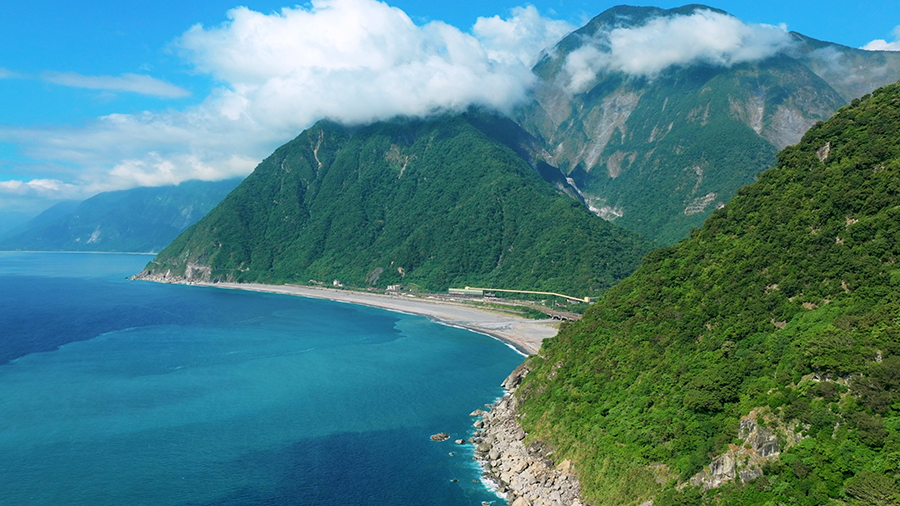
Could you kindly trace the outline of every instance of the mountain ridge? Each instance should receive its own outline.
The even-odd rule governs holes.
[[[339,282],[360,287],[410,283],[435,292],[466,285],[596,294],[630,273],[650,244],[635,235],[598,220],[567,193],[564,185],[551,186],[543,178],[540,167],[516,152],[516,142],[529,137],[508,119],[479,111],[458,115],[441,115],[426,119],[397,119],[349,129],[324,120],[274,152],[220,205],[166,248],[145,270],[142,276],[198,276],[204,280],[277,283]],[[498,137],[510,141],[513,147],[497,141]]]
[[[833,500],[854,504],[890,504],[900,500],[900,469],[891,458],[900,450],[900,330],[897,326],[900,228],[900,85],[895,83],[840,109],[833,118],[810,129],[799,144],[780,151],[777,165],[737,192],[737,196],[682,242],[648,253],[635,273],[613,288],[579,320],[568,325],[523,366],[531,371],[518,389],[521,422],[531,441],[541,440],[555,447],[554,459],[574,459],[585,498],[597,504],[633,504],[652,499],[655,504],[822,504]]]
[[[175,185],[156,187],[142,187],[98,194],[81,202],[70,201],[57,204],[0,239],[0,249],[20,250],[153,252],[161,250],[182,231],[201,218],[241,181],[240,177],[223,181],[211,182],[194,180]]]
[[[816,40],[794,32],[784,32],[785,47],[765,58],[726,65],[702,63],[674,64],[654,77],[630,75],[623,71],[599,68],[584,90],[572,90],[568,65],[576,52],[589,48],[601,55],[610,55],[609,38],[612,29],[633,30],[657,20],[687,19],[696,12],[709,12],[724,16],[727,12],[695,4],[672,9],[620,6],[608,9],[549,49],[533,69],[539,80],[531,102],[517,110],[514,117],[523,127],[545,143],[549,164],[558,167],[577,186],[593,213],[667,245],[678,241],[730,198],[740,186],[752,182],[757,174],[774,164],[776,151],[799,141],[803,132],[858,96],[900,79],[900,54],[865,51]]]

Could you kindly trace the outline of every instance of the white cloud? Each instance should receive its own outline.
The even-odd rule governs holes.
[[[118,77],[112,76],[88,76],[72,72],[46,72],[41,76],[45,81],[64,86],[110,91],[130,92],[165,98],[181,98],[191,95],[188,91],[182,88],[146,75],[130,74],[124,74]]]
[[[520,62],[530,67],[534,65],[543,50],[551,47],[576,28],[567,22],[542,17],[534,6],[512,8],[512,16],[505,20],[497,16],[486,18],[482,17],[478,19],[473,28],[473,34],[481,41],[487,52],[488,57],[496,61]]]
[[[279,14],[266,15],[241,7],[228,11],[229,22],[215,28],[193,27],[177,43],[196,68],[225,82],[229,99],[223,112],[233,119],[240,115],[281,128],[302,128],[323,117],[350,123],[367,122],[396,115],[424,115],[439,109],[460,110],[473,104],[507,110],[524,96],[532,78],[526,65],[503,54],[490,54],[476,37],[438,21],[417,27],[403,11],[373,0],[316,0],[308,7],[284,8]]]
[[[51,160],[78,167],[72,182],[88,193],[136,187],[173,184],[192,179],[216,180],[248,174],[265,153],[252,157],[245,154],[270,149],[272,140],[265,135],[254,135],[253,126],[244,121],[232,121],[222,116],[215,116],[215,109],[222,100],[214,97],[199,106],[180,112],[129,114],[115,114],[103,117],[83,128],[33,129],[0,129],[0,138],[24,146],[24,154],[32,159]],[[57,175],[62,168],[56,167]]]
[[[103,182],[93,184],[89,187],[92,193],[125,187],[146,186],[159,186],[178,183],[192,179],[210,181],[246,175],[259,161],[238,155],[225,156],[215,161],[215,166],[191,154],[179,154],[163,157],[152,151],[142,159],[124,160],[113,167],[109,172],[110,178]]]
[[[4,68],[0,68],[0,79],[14,78],[19,76],[18,75],[18,74],[9,70]]]
[[[860,49],[872,51],[900,51],[900,26],[896,26],[892,32],[893,38],[893,42],[888,42],[883,39],[872,40]]]
[[[6,195],[30,197],[44,197],[63,198],[70,195],[78,195],[80,192],[77,186],[57,180],[49,179],[34,179],[30,181],[13,180],[9,181],[0,181],[0,195]]]
[[[375,0],[314,0],[309,4],[266,15],[240,7],[227,12],[227,21],[215,27],[194,26],[175,41],[177,52],[199,72],[210,75],[220,84],[201,104],[182,110],[108,115],[80,128],[0,129],[0,140],[18,143],[27,157],[80,167],[72,183],[98,191],[177,183],[191,178],[212,180],[248,174],[265,155],[323,117],[354,124],[403,115],[426,115],[439,110],[460,111],[474,104],[506,111],[523,98],[535,78],[528,65],[542,48],[555,42],[571,28],[566,24],[541,18],[534,7],[514,9],[508,19],[480,18],[470,34],[438,21],[418,26],[401,10]],[[67,83],[113,90],[135,91],[140,80],[128,78],[93,78],[68,74]]]
[[[37,215],[51,206],[63,200],[82,200],[94,194],[81,185],[69,183],[57,179],[43,178],[37,178],[30,180],[14,180],[0,181],[0,221],[13,219],[18,216],[23,224],[26,219]],[[10,223],[0,223],[0,228],[11,229]]]
[[[746,24],[732,16],[698,8],[693,14],[655,18],[640,26],[610,28],[600,31],[567,57],[566,68],[570,80],[569,89],[574,92],[586,91],[602,71],[622,72],[632,76],[653,78],[672,67],[699,64],[728,67],[740,63],[761,60],[788,48],[792,43],[786,27],[756,24]]]

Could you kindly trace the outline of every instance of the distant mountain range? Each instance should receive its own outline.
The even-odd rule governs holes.
[[[339,282],[359,287],[407,284],[435,291],[464,285],[562,292],[580,297],[599,294],[630,273],[651,244],[639,236],[597,218],[567,193],[565,184],[549,185],[554,169],[533,162],[529,135],[512,121],[492,114],[473,111],[465,114],[439,115],[426,120],[402,118],[351,129],[323,120],[266,158],[245,181],[208,215],[184,233],[152,261],[141,275],[152,279],[290,283]]]
[[[548,164],[559,167],[581,191],[586,201],[598,215],[662,243],[675,243],[731,198],[738,187],[753,181],[756,175],[774,164],[776,151],[799,141],[803,133],[818,121],[827,119],[841,106],[877,88],[900,79],[900,53],[864,51],[808,38],[796,33],[785,34],[786,47],[761,60],[728,65],[697,63],[671,66],[655,76],[631,75],[617,67],[600,68],[592,78],[573,90],[572,59],[585,53],[599,60],[610,54],[608,37],[616,29],[637,29],[651,22],[695,15],[699,9],[708,16],[725,12],[696,4],[674,9],[620,6],[605,11],[552,47],[533,69],[540,79],[533,102],[517,112],[516,120],[545,144]]]
[[[201,218],[241,182],[241,178],[216,182],[188,181],[176,186],[148,187],[101,193],[82,202],[70,201],[59,203],[31,220],[0,237],[0,250],[89,251],[159,252],[188,227]]]

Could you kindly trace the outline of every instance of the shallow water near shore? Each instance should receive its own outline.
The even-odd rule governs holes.
[[[501,501],[481,484],[470,445],[456,446],[452,440],[471,436],[470,411],[501,396],[500,382],[523,358],[504,344],[482,335],[430,322],[425,318],[352,305],[282,295],[127,281],[125,277],[139,271],[151,257],[135,255],[0,252],[0,504],[138,505],[426,504],[467,505]],[[450,433],[451,441],[431,442],[428,436],[442,431]]]

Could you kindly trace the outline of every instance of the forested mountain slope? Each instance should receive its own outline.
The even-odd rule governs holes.
[[[666,10],[653,7],[618,6],[607,10],[559,42],[533,69],[539,80],[532,102],[517,113],[516,119],[525,129],[545,141],[551,165],[558,166],[580,189],[589,205],[601,216],[667,245],[678,241],[733,196],[738,187],[753,181],[757,174],[774,164],[777,150],[797,142],[810,125],[827,118],[852,99],[900,79],[900,54],[859,50],[782,32],[780,50],[761,58],[727,64],[698,61],[675,63],[650,75],[601,62],[616,61],[618,52],[610,46],[617,34],[632,33],[630,47],[635,53],[629,62],[667,58],[655,46],[633,49],[643,40],[661,36],[668,27],[713,18],[718,25],[732,18],[722,11],[697,4]],[[766,44],[752,39],[774,36],[760,29],[743,42],[749,47]],[[671,48],[673,54],[684,48]]]
[[[552,173],[546,165],[533,167],[521,140],[529,136],[508,119],[474,111],[463,115],[442,115],[427,119],[399,119],[351,129],[324,120],[277,150],[207,217],[185,232],[148,265],[142,276],[181,276],[192,279],[279,283],[339,282],[360,287],[405,283],[436,291],[463,285],[555,291],[583,296],[600,293],[631,273],[651,245],[636,235],[597,218],[564,191],[563,185],[552,186],[537,173]]]
[[[183,231],[200,219],[240,183],[240,178],[213,182],[195,180],[161,187],[142,187],[119,191],[103,192],[81,202],[64,202],[56,205],[0,239],[0,249],[17,250],[155,252],[165,247]]]
[[[839,110],[833,118],[810,129],[799,144],[780,151],[776,166],[760,175],[758,182],[741,188],[727,206],[715,212],[691,237],[673,246],[650,252],[634,274],[608,292],[580,321],[567,326],[524,365],[531,371],[519,389],[523,425],[530,437],[555,445],[554,460],[574,459],[586,498],[600,504],[637,504],[653,498],[655,506],[674,504],[895,504],[900,498],[900,197],[900,85],[890,85]]]

